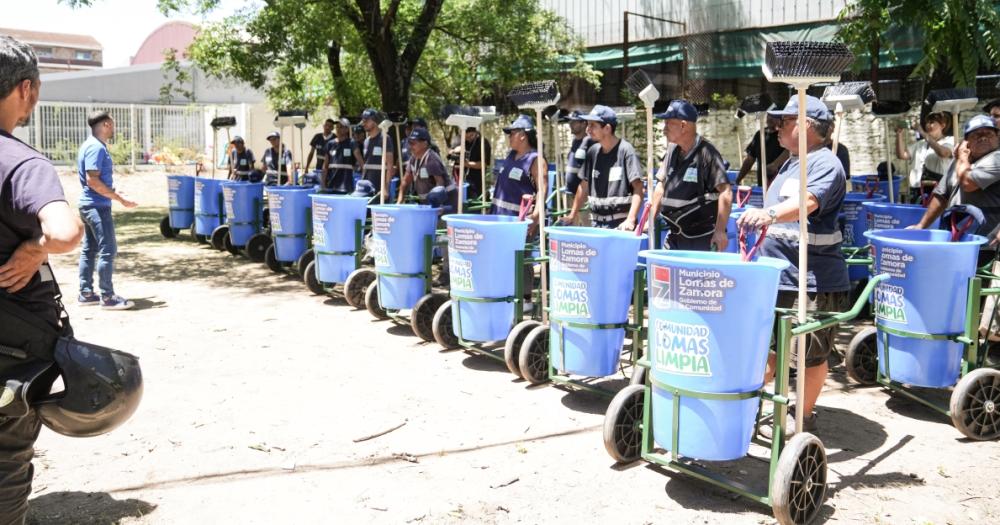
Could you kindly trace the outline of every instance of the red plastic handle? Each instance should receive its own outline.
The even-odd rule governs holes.
[[[534,200],[534,196],[526,194],[521,197],[519,216],[518,214],[519,220],[524,220],[526,216],[530,214],[532,209]]]
[[[645,225],[648,219],[650,212],[651,208],[651,204],[647,202],[644,206],[642,213],[638,222],[635,229],[636,236],[641,236]]]
[[[960,221],[956,221],[956,216],[952,214],[950,227],[951,233],[951,242],[955,242],[961,239],[962,236],[970,229],[974,222],[973,216],[968,216]]]
[[[752,261],[763,241],[766,235],[768,227],[764,226],[761,228],[757,239],[752,247],[747,247],[747,240],[748,234],[751,228],[741,226],[739,230],[738,244],[742,262],[747,262]]]
[[[737,207],[741,208],[745,206],[749,201],[752,194],[752,187],[744,190],[742,186],[739,186],[736,193]]]

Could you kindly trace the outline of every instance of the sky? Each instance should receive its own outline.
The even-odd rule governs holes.
[[[131,57],[135,55],[144,40],[158,27],[169,20],[184,20],[194,23],[201,23],[203,18],[187,13],[166,18],[156,8],[157,0],[94,0],[92,7],[70,8],[54,0],[0,0],[0,27],[40,31],[91,35],[104,47],[104,68],[128,66]],[[250,2],[234,0],[222,0],[221,7],[206,17],[205,21],[218,20]]]

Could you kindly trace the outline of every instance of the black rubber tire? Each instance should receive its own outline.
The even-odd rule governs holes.
[[[518,359],[523,341],[530,331],[536,327],[541,325],[540,321],[530,319],[522,321],[513,327],[509,333],[504,345],[504,359],[509,371],[519,378],[522,377],[518,363]]]
[[[549,381],[549,326],[540,324],[529,332],[522,343],[518,358],[518,367],[522,377],[532,384],[536,385],[545,383]]]
[[[385,310],[381,305],[379,301],[378,286],[377,280],[370,283],[365,293],[365,306],[369,313],[377,320],[385,320],[390,319]]]
[[[446,349],[454,349],[460,346],[458,338],[454,333],[452,322],[452,312],[451,308],[452,302],[448,300],[440,306],[434,316],[432,327],[434,338],[436,342]]]
[[[645,387],[637,385],[630,385],[618,392],[611,401],[605,414],[603,426],[603,440],[606,451],[617,463],[631,463],[641,458],[643,408]]]
[[[176,237],[179,230],[172,228],[169,221],[169,216],[165,216],[160,222],[159,227],[161,235],[165,238],[171,239]]]
[[[876,327],[868,327],[855,334],[846,349],[844,363],[848,377],[859,384],[866,385],[873,385],[877,383],[878,362],[877,341],[878,336]]]
[[[1000,371],[990,368],[980,368],[962,377],[953,390],[949,405],[952,423],[963,435],[971,439],[980,441],[997,439],[1000,435]]]
[[[357,309],[365,309],[365,294],[369,285],[376,280],[377,276],[373,270],[366,268],[361,268],[352,272],[345,281],[344,286],[344,297],[346,302],[351,306]]]
[[[250,260],[254,262],[264,262],[267,249],[273,244],[273,240],[268,234],[258,233],[250,237],[246,245],[246,253]]]
[[[629,385],[637,385],[644,386],[646,382],[646,378],[649,371],[646,367],[638,365],[633,365],[632,370],[632,374],[629,380]]]
[[[309,263],[313,262],[315,258],[315,253],[312,249],[308,249],[300,256],[296,262],[295,268],[299,275],[304,276],[307,267]]]
[[[225,238],[228,237],[229,229],[229,225],[221,225],[214,229],[210,237],[210,243],[215,250],[225,250]]]
[[[311,261],[306,267],[303,274],[303,278],[307,288],[314,294],[319,295],[324,295],[328,293],[322,282],[319,281],[316,270],[316,265],[315,261]]]
[[[448,295],[433,293],[425,295],[419,299],[412,309],[410,320],[412,329],[415,334],[426,342],[434,342],[433,324],[434,316],[441,305],[448,300]]]
[[[786,444],[779,457],[777,465],[771,484],[772,509],[777,522],[783,525],[797,525],[809,523],[815,518],[825,501],[827,480],[827,459],[823,444],[816,436],[804,432],[792,436]]]
[[[238,256],[240,253],[240,248],[232,244],[232,236],[229,234],[227,234],[224,239],[224,249],[229,253],[234,256]]]
[[[279,273],[283,271],[283,265],[276,258],[275,248],[273,244],[268,247],[265,253],[264,261],[267,267],[272,271],[276,273]]]

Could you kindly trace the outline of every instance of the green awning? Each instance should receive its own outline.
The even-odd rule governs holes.
[[[684,60],[685,47],[687,52],[689,78],[719,79],[760,77],[766,43],[776,41],[813,41],[828,42],[834,40],[838,26],[833,23],[811,23],[760,29],[760,28],[701,34],[649,43],[639,43],[629,46],[629,67],[637,67]],[[923,56],[923,37],[917,28],[894,28],[886,38],[892,43],[896,56],[896,62],[890,62],[888,52],[884,45],[879,57],[881,67],[914,66]],[[623,67],[623,55],[621,46],[589,49],[584,53],[584,60],[600,70],[619,69]],[[868,56],[864,54],[857,57],[857,64],[860,69],[867,68]]]

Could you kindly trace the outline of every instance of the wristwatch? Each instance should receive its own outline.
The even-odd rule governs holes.
[[[768,210],[767,208],[767,213],[770,218],[771,222],[770,224],[772,224],[776,223],[778,215],[777,213],[773,208],[769,208]]]

